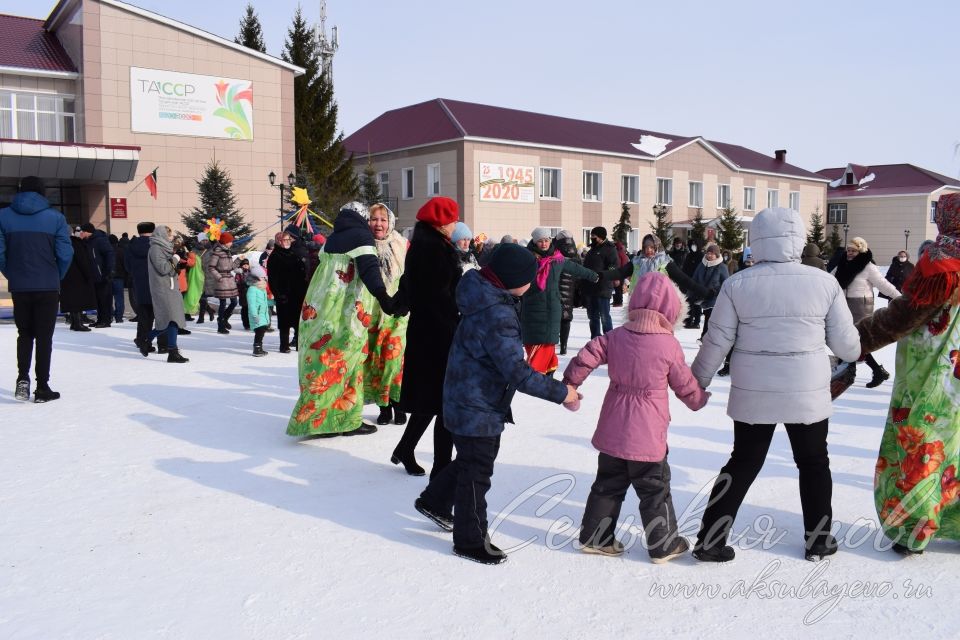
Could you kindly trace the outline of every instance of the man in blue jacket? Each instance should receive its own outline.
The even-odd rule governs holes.
[[[58,399],[60,394],[49,389],[49,380],[53,335],[58,311],[60,283],[69,268],[73,255],[69,230],[62,213],[50,207],[48,200],[42,194],[44,189],[42,181],[34,176],[22,179],[18,193],[9,207],[0,210],[0,270],[7,279],[14,306],[14,317],[18,332],[17,348],[18,368],[15,396],[17,400],[28,401],[30,396],[30,383],[29,372],[35,344],[36,354],[34,402],[40,403]]]

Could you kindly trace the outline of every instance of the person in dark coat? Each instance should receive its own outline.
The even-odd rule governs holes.
[[[138,223],[137,228],[138,236],[131,240],[124,253],[124,261],[125,267],[131,278],[137,304],[136,310],[137,316],[137,330],[134,342],[139,351],[146,347],[148,352],[154,348],[150,346],[151,339],[150,334],[154,327],[154,314],[152,297],[150,289],[147,260],[152,236],[155,230],[155,223],[146,221]],[[166,339],[166,334],[160,334],[157,340],[160,353],[165,353],[167,348]]]
[[[113,273],[115,266],[115,252],[105,232],[96,228],[89,222],[81,225],[81,238],[91,247],[94,263],[97,321],[94,328],[107,328],[111,326],[112,314]]]
[[[673,263],[682,269],[687,255],[687,249],[681,237],[674,237],[672,247],[667,253]]]
[[[891,283],[897,290],[902,292],[903,285],[906,280],[912,273],[914,269],[914,264],[909,261],[909,256],[905,250],[901,250],[893,259],[885,275],[885,279]],[[880,292],[879,296],[889,300],[890,298],[886,293]]]
[[[814,267],[822,270],[826,270],[825,264],[823,260],[820,256],[821,251],[819,246],[814,243],[807,243],[804,249],[801,258],[801,264]]]
[[[621,280],[617,280],[613,282],[612,307],[622,307],[625,287],[625,282]],[[618,266],[623,266],[630,262],[630,258],[623,243],[615,240],[614,244],[618,255]]]
[[[291,344],[294,348],[298,348],[298,323],[300,311],[307,291],[306,261],[298,256],[293,249],[293,239],[287,231],[275,235],[275,247],[267,261],[268,282],[275,301],[279,332],[280,346],[278,350],[282,353],[290,353]],[[291,328],[293,332],[292,344],[290,336]]]
[[[561,312],[559,346],[559,355],[566,355],[567,347],[574,308],[582,305],[579,292],[579,281],[571,274],[565,272],[560,274],[559,289],[562,307]],[[578,264],[582,264],[574,239],[564,230],[560,230],[555,239],[555,245],[565,259]]]
[[[30,176],[22,180],[19,189],[10,206],[0,210],[0,270],[7,279],[7,286],[13,300],[14,319],[17,329],[17,357],[18,373],[14,396],[16,400],[28,401],[30,397],[30,369],[35,350],[36,354],[35,367],[36,387],[34,393],[34,402],[44,402],[58,399],[61,395],[49,388],[52,341],[57,316],[58,294],[72,259],[73,249],[68,228],[62,213],[50,207],[49,202],[42,194],[44,187],[40,178]]]
[[[443,417],[456,446],[457,458],[432,479],[415,503],[415,508],[443,528],[453,532],[453,550],[455,555],[484,564],[499,564],[507,559],[506,554],[490,542],[487,529],[486,494],[489,489],[505,423],[513,423],[510,405],[517,391],[556,403],[574,403],[579,397],[575,389],[533,370],[522,357],[520,327],[515,309],[515,298],[523,295],[537,274],[537,264],[533,254],[517,245],[505,244],[495,249],[487,267],[465,273],[456,293],[456,302],[464,317],[455,334],[443,387]]]
[[[703,259],[703,255],[702,246],[698,245],[696,239],[691,237],[687,242],[688,249],[685,256],[683,263],[679,263],[683,272],[691,278]],[[689,307],[687,317],[684,322],[684,328],[699,329],[702,315],[702,308],[696,301],[688,298]]]
[[[463,272],[451,238],[459,213],[459,207],[453,199],[438,196],[431,199],[418,211],[412,239],[405,258],[404,273],[401,277],[398,295],[410,310],[399,407],[410,415],[404,433],[392,454],[401,461],[414,462],[415,447],[432,420],[436,417],[433,433],[434,447],[434,463],[430,475],[431,479],[451,461],[453,445],[450,433],[444,426],[443,394],[447,357],[460,317],[454,294]]]
[[[96,308],[97,304],[96,287],[96,273],[91,249],[87,243],[77,236],[71,236],[71,241],[74,255],[61,287],[60,306],[60,311],[69,314],[70,324],[70,329],[76,331],[90,331],[89,327],[82,321],[81,316],[85,310]]]
[[[109,238],[110,243],[114,250],[115,259],[114,264],[112,285],[113,303],[113,320],[117,323],[122,323],[125,310],[125,298],[124,294],[128,277],[124,264],[124,255],[125,247],[129,241],[122,246],[119,240],[115,235],[111,234]]]
[[[612,319],[610,313],[610,301],[613,291],[613,281],[602,279],[595,284],[582,286],[590,325],[591,339],[612,330]],[[601,273],[619,267],[619,258],[615,245],[607,239],[607,230],[600,225],[592,229],[590,234],[591,246],[584,259],[583,266],[596,272]]]

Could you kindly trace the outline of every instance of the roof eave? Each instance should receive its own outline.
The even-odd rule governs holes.
[[[0,74],[11,75],[49,78],[74,80],[79,78],[80,74],[75,71],[60,71],[41,69],[19,67],[7,66],[0,66]]]

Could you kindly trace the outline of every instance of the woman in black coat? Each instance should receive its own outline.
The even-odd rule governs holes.
[[[95,287],[96,275],[92,253],[89,245],[76,236],[71,236],[71,242],[74,253],[70,266],[61,284],[60,299],[60,312],[69,313],[70,329],[76,331],[91,331],[88,327],[81,322],[81,315],[83,311],[97,308],[97,300]]]
[[[276,304],[280,343],[279,352],[289,354],[291,345],[290,338],[290,329],[294,330],[292,345],[296,349],[298,345],[298,328],[299,316],[307,289],[306,262],[291,249],[293,240],[289,233],[283,232],[275,235],[275,247],[267,261],[268,282]]]
[[[458,218],[458,204],[446,197],[434,197],[419,210],[398,293],[410,311],[399,406],[411,416],[391,459],[396,464],[402,463],[410,475],[420,475],[424,471],[417,465],[414,455],[416,445],[434,417],[434,464],[430,474],[431,479],[451,461],[453,446],[452,437],[443,424],[442,407],[443,388],[448,354],[459,320],[459,313],[455,299],[455,291],[462,272],[455,248],[450,239]]]
[[[559,286],[562,307],[561,312],[559,355],[565,355],[567,351],[567,346],[571,324],[573,317],[573,308],[580,305],[578,299],[578,281],[572,274],[564,273],[560,275]],[[575,242],[571,236],[562,229],[555,238],[555,246],[566,259],[582,264]]]

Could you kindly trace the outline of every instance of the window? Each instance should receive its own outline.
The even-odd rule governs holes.
[[[636,252],[640,249],[640,229],[631,229],[628,235],[628,248],[627,246],[628,253],[632,254]]]
[[[731,197],[731,188],[729,184],[719,184],[717,187],[717,208],[724,209],[732,206]]]
[[[638,203],[639,180],[639,176],[631,175],[623,175],[622,177],[621,202],[632,203]]]
[[[540,199],[561,199],[561,170],[556,168],[540,168]]]
[[[935,218],[937,210],[937,203],[938,202],[934,201],[930,203],[930,222],[935,224]]]
[[[382,199],[385,201],[389,200],[390,195],[389,182],[389,172],[380,172],[378,175],[378,181],[379,187],[381,194]]]
[[[756,191],[755,187],[744,187],[744,202],[743,209],[746,211],[751,211],[755,210],[756,206]]]
[[[582,243],[584,247],[590,247],[591,243],[590,235],[591,233],[592,227],[582,227]]]
[[[427,187],[426,192],[428,197],[440,195],[440,163],[427,165]]]
[[[847,203],[830,203],[828,207],[827,224],[847,224]]]
[[[800,192],[796,191],[791,191],[793,192],[789,192],[789,208],[794,210],[798,212],[800,211]]]
[[[402,171],[403,180],[402,181],[402,199],[412,199],[414,196],[414,168],[404,168]]]
[[[588,201],[602,201],[602,175],[598,172],[593,172],[583,171],[583,200]]]
[[[768,189],[767,194],[767,207],[779,207],[779,191],[775,189]]]
[[[668,206],[672,206],[672,179],[657,178],[657,204],[660,204]]]
[[[703,205],[703,186],[702,182],[689,182],[689,199],[688,204],[690,207],[701,208]]]
[[[74,97],[50,94],[37,94],[6,91],[0,91],[0,138],[62,142],[75,142],[74,114],[75,106]]]

